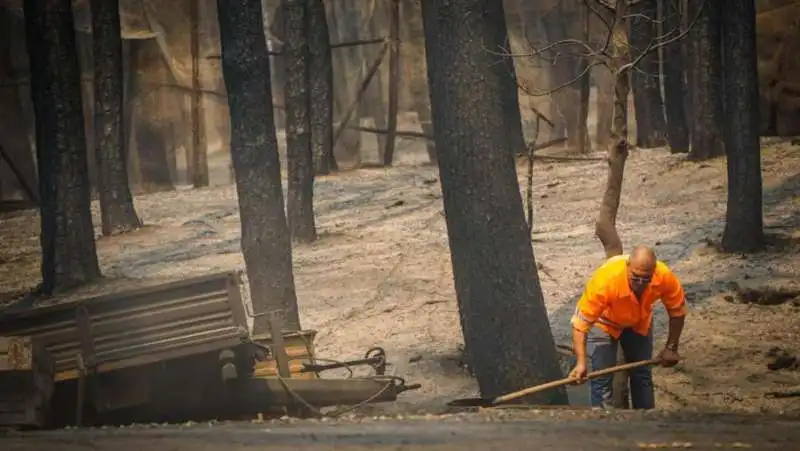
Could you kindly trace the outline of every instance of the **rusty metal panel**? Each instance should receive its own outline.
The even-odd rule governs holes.
[[[0,371],[29,370],[33,368],[33,349],[31,341],[28,337],[0,337]]]
[[[14,337],[0,337],[0,427],[13,426],[29,426],[42,427],[47,418],[46,411],[53,392],[54,383],[53,374],[53,360],[44,348],[29,337],[18,336]]]
[[[30,337],[24,336],[0,336],[0,372],[5,371],[28,371],[32,370],[41,371],[47,374],[52,374],[52,368],[53,364],[52,359],[44,348]]]
[[[225,272],[90,298],[67,304],[58,304],[0,316],[0,336],[30,336],[46,347],[55,359],[56,381],[78,377],[78,354],[89,351],[95,355],[83,357],[95,364],[95,372],[104,372],[222,349],[239,344],[249,338],[246,311],[239,294],[241,280],[238,272]],[[79,313],[85,311],[88,327],[80,328]],[[91,340],[90,346],[86,346],[86,339]]]

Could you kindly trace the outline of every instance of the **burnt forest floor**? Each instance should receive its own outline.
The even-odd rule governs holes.
[[[726,198],[725,159],[696,164],[662,149],[633,151],[627,163],[618,227],[626,248],[639,243],[652,245],[685,283],[690,310],[682,351],[686,361],[673,370],[655,370],[659,409],[666,411],[717,411],[761,413],[800,413],[800,398],[773,398],[767,393],[800,386],[798,367],[770,371],[766,365],[777,350],[800,355],[800,298],[800,147],[783,140],[764,140],[763,155],[765,225],[770,244],[766,252],[748,256],[722,254],[716,249],[723,229]],[[438,175],[418,143],[404,141],[398,148],[398,163],[391,169],[361,169],[318,178],[314,189],[319,241],[294,247],[295,277],[303,327],[319,330],[316,355],[341,360],[360,357],[372,345],[386,348],[390,361],[389,372],[423,385],[420,390],[402,394],[397,403],[364,407],[364,414],[424,412],[439,409],[449,399],[475,395],[476,385],[459,364],[461,339]],[[175,191],[136,196],[136,207],[146,227],[128,235],[97,239],[98,253],[106,281],[70,297],[94,294],[137,284],[142,280],[170,280],[211,272],[245,267],[239,249],[239,221],[235,188],[231,184],[196,190],[181,187]],[[534,224],[533,243],[553,331],[558,343],[569,343],[569,318],[586,278],[603,259],[602,247],[592,231],[606,177],[606,163],[594,152],[587,161],[536,162],[534,173]],[[38,212],[25,211],[3,215],[0,219],[0,300],[8,304],[41,281]],[[659,310],[655,329],[658,343],[665,339],[665,315]],[[525,191],[525,160],[519,160],[520,186]],[[227,171],[225,163],[211,165],[220,173]],[[94,204],[95,224],[99,225],[99,214]]]

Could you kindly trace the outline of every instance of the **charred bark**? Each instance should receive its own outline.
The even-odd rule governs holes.
[[[663,61],[665,109],[667,122],[667,139],[672,153],[688,153],[690,143],[685,104],[687,95],[684,74],[683,40],[667,44],[662,50]],[[661,0],[663,34],[673,33],[678,34],[681,29],[681,15],[680,0]]]
[[[691,140],[689,158],[696,161],[705,160],[725,154],[723,132],[724,128],[723,113],[721,62],[721,17],[724,6],[722,2],[713,0],[704,2],[689,1],[689,17],[698,17],[690,32],[691,46],[691,75],[690,90],[692,101]]]
[[[42,289],[44,294],[90,282],[100,277],[90,207],[90,192],[83,113],[81,101],[81,85],[71,4],[71,0],[26,0],[23,5],[26,22],[26,32],[31,74],[31,89],[36,120],[36,135],[41,201]]]
[[[308,63],[310,107],[311,140],[314,170],[315,174],[327,174],[338,169],[333,152],[333,80],[332,57],[329,31],[324,2],[320,0],[306,0],[307,38],[309,58]]]
[[[527,147],[525,141],[522,126],[522,120],[519,102],[518,86],[515,63],[513,58],[509,57],[503,57],[501,67],[505,68],[502,72],[503,76],[502,93],[502,97],[506,131],[506,136],[509,141],[512,155],[516,155],[525,153]],[[504,20],[502,23],[498,23],[494,31],[496,35],[492,42],[503,42],[501,47],[494,50],[498,53],[502,54],[510,52],[510,43],[507,28]],[[502,0],[498,7],[503,8]]]
[[[596,144],[599,150],[606,150],[612,141],[611,135],[613,126],[613,115],[614,109],[613,105],[615,77],[606,66],[601,65],[594,68],[597,95],[596,102],[597,121],[596,126]]]
[[[725,146],[727,154],[728,189],[726,221],[722,241],[722,248],[729,252],[752,252],[762,249],[764,245],[762,193],[759,128],[760,122],[755,20],[755,6],[753,0],[727,0],[722,18],[724,59],[735,64],[727,64],[724,71],[724,97],[726,104]]]
[[[506,111],[502,100],[508,77],[500,57],[486,49],[496,49],[506,42],[499,30],[505,28],[502,3],[495,0],[429,0],[422,3],[432,111],[455,285],[463,333],[482,396],[493,396],[531,385],[560,378],[560,373],[522,205],[510,140],[506,136]],[[554,390],[527,397],[529,401],[545,404],[567,402],[564,390]]]
[[[610,66],[611,73],[614,78],[613,111],[613,122],[611,130],[611,145],[608,151],[608,162],[609,168],[605,190],[595,227],[595,234],[602,243],[607,258],[623,254],[623,245],[616,227],[616,222],[621,196],[626,161],[629,152],[628,131],[628,97],[630,93],[630,69],[625,66],[630,62],[628,31],[625,19],[628,13],[627,0],[617,0],[614,12],[614,27],[611,31]],[[614,408],[629,408],[628,373],[616,373],[613,378],[612,392]],[[622,358],[621,349],[617,344],[617,358],[619,364]]]
[[[625,23],[626,9],[625,0],[618,0],[616,4],[615,21],[615,27],[612,31],[613,35],[610,52],[611,70],[614,77],[614,107],[612,133],[612,143],[608,152],[609,171],[606,186],[596,224],[595,233],[600,240],[608,258],[622,254],[623,248],[616,226],[617,215],[620,204],[625,165],[629,150],[628,135],[628,97],[630,89],[629,69],[623,67],[631,60],[628,51],[628,36]]]
[[[242,230],[242,251],[245,261],[254,313],[258,314],[277,309],[283,314],[282,323],[290,330],[300,330],[300,323],[292,267],[292,251],[284,209],[277,141],[274,129],[269,59],[263,31],[261,0],[218,0],[218,17],[221,40],[223,74],[229,102],[231,123],[231,151],[236,180]],[[254,333],[265,333],[270,329],[263,314],[255,320]]]
[[[284,40],[283,33],[283,21],[281,0],[266,0],[262,2],[263,8],[273,7],[273,11],[263,11],[268,14],[264,17],[268,20],[268,24],[269,37],[271,41],[271,49],[274,51],[280,51]],[[270,55],[272,92],[274,104],[285,104],[283,90],[285,82],[285,64],[281,55]],[[274,108],[274,121],[276,129],[285,129],[285,110]]]
[[[84,134],[86,141],[87,157],[87,161],[92,162],[96,161],[94,137],[95,136],[94,125],[95,108],[94,91],[94,85],[93,81],[89,75],[93,73],[94,61],[92,49],[93,44],[91,33],[81,30],[76,30],[76,47],[78,54],[79,67],[81,75],[82,104],[84,119]],[[88,169],[88,173],[92,198],[94,198],[97,192],[97,166],[94,164],[89,164]]]
[[[400,4],[399,0],[391,0],[391,7],[389,13],[389,35],[390,45],[388,65],[388,100],[387,109],[384,114],[387,118],[387,128],[388,132],[385,141],[384,146],[379,153],[382,153],[382,162],[384,166],[389,166],[393,163],[396,141],[397,124],[399,105],[399,89],[400,67],[401,44],[400,35]]]
[[[190,4],[191,24],[192,22],[191,37],[192,84],[191,103],[192,142],[191,149],[191,162],[189,170],[193,187],[198,188],[209,186],[209,178],[208,155],[205,136],[204,115],[200,69],[200,20],[200,0],[191,0]]]
[[[314,157],[312,151],[312,130],[311,125],[309,81],[311,77],[309,71],[310,52],[306,34],[307,13],[306,0],[282,0],[285,39],[282,54],[286,70],[286,76],[284,90],[286,113],[286,145],[288,180],[287,201],[287,216],[290,235],[294,240],[301,242],[313,242],[316,238],[313,209]]]
[[[103,0],[91,0],[94,66],[95,132],[95,154],[102,229],[104,236],[130,231],[142,226],[134,207],[133,200],[129,187],[126,160],[124,153],[123,114],[123,60],[121,30],[118,2],[110,2]]]
[[[631,75],[631,81],[633,93],[636,123],[636,145],[641,148],[653,148],[662,146],[666,144],[666,124],[661,93],[660,73],[658,52],[650,48],[657,40],[657,0],[640,0],[630,5],[630,44],[636,57],[646,52]]]

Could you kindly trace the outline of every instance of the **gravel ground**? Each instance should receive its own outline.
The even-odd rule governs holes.
[[[659,413],[543,410],[533,411],[501,411],[439,416],[384,418],[350,418],[327,421],[289,420],[259,423],[217,423],[170,426],[151,425],[101,429],[64,430],[41,433],[17,433],[0,436],[0,445],[4,451],[39,451],[49,449],[64,451],[102,450],[129,451],[146,449],[178,451],[200,451],[277,450],[300,449],[311,451],[399,450],[549,450],[578,449],[585,450],[684,449],[735,449],[796,450],[800,434],[796,417]]]

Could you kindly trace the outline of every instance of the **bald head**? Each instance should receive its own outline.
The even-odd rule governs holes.
[[[656,267],[656,253],[652,248],[645,246],[635,246],[631,252],[631,256],[628,262],[635,273],[642,274],[652,274]]]
[[[652,276],[655,271],[657,259],[653,249],[646,246],[635,246],[631,253],[628,262],[628,275],[631,288],[637,297],[641,295],[651,280]]]

